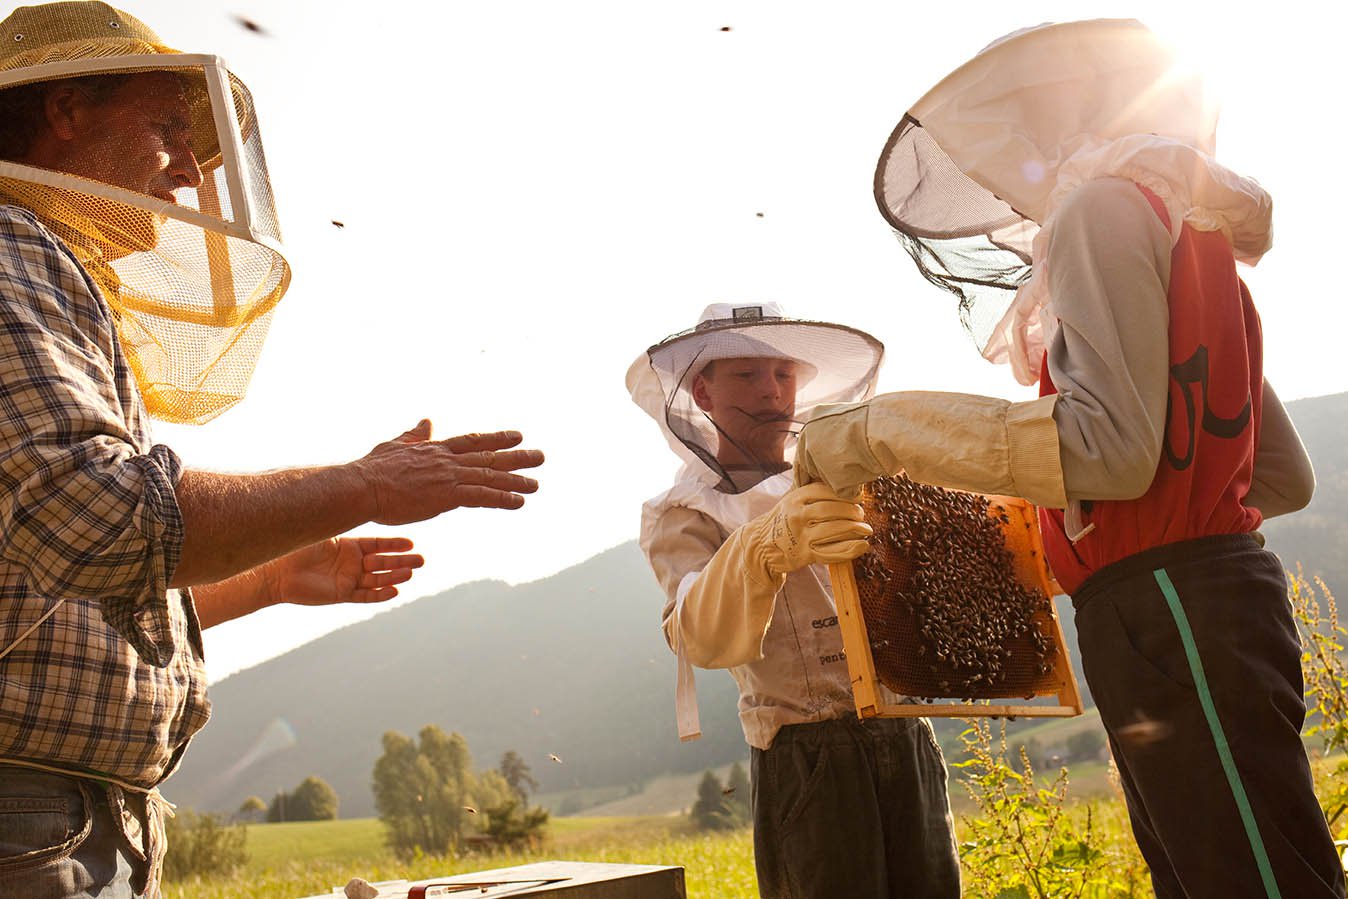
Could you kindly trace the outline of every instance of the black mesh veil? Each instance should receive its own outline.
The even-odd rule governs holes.
[[[981,351],[1012,302],[1016,291],[1031,275],[1031,245],[1038,226],[962,172],[914,117],[905,116],[886,143],[875,172],[874,193],[879,209],[926,279],[958,297],[961,321]]]
[[[675,452],[723,490],[737,493],[790,466],[798,430],[820,404],[856,402],[871,396],[884,352],[879,341],[863,331],[835,324],[765,316],[757,319],[729,318],[704,322],[697,327],[674,335],[652,347],[632,364],[627,381],[634,400],[658,422]],[[765,422],[764,427],[777,427],[786,432],[785,458],[764,460],[750,469],[732,470],[718,461],[719,449],[733,438],[694,401],[693,380],[711,361],[744,358],[790,360],[797,363],[795,406],[790,415]]]

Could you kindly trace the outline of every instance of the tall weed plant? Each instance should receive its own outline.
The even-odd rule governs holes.
[[[962,818],[960,852],[966,896],[975,899],[1106,899],[1152,896],[1145,865],[1131,840],[1119,802],[1111,803],[1103,812],[1100,802],[1069,804],[1069,772],[1063,767],[1051,781],[1037,775],[1023,746],[1015,753],[1008,749],[1004,721],[997,728],[985,719],[973,719],[961,736],[966,759],[954,765],[979,814]]]
[[[1305,735],[1318,738],[1320,763],[1315,765],[1317,792],[1331,832],[1344,850],[1345,863],[1348,867],[1348,657],[1344,654],[1348,643],[1348,631],[1340,622],[1333,594],[1321,578],[1307,579],[1299,568],[1297,573],[1289,576],[1289,598],[1301,640],[1307,716]]]

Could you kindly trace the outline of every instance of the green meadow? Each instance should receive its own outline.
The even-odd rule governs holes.
[[[756,895],[751,836],[747,829],[724,833],[695,832],[682,816],[623,818],[566,818],[551,820],[546,845],[531,852],[401,860],[383,846],[383,830],[377,819],[251,825],[248,829],[249,862],[229,878],[195,878],[165,885],[165,899],[291,899],[326,894],[356,876],[371,881],[404,879],[415,880],[557,859],[597,862],[684,866],[689,897],[712,899],[750,899]]]

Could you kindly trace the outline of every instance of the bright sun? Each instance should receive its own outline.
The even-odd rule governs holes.
[[[1183,4],[1174,4],[1169,8],[1149,16],[1146,24],[1175,50],[1183,69],[1200,75],[1211,98],[1220,105],[1239,95],[1243,74],[1250,70],[1248,57],[1239,49],[1251,40],[1250,32],[1211,14],[1210,10],[1195,9]]]

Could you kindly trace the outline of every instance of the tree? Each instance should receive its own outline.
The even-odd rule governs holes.
[[[277,823],[291,820],[288,816],[288,811],[287,807],[289,796],[285,791],[278,791],[274,797],[266,812],[266,821],[269,823]]]
[[[307,778],[292,792],[278,792],[267,810],[266,817],[267,822],[326,820],[337,818],[338,798],[332,787],[320,778],[312,776]]]
[[[729,773],[724,794],[727,800],[727,805],[737,824],[744,824],[751,821],[751,800],[749,779],[742,765],[736,761]]]
[[[419,852],[442,856],[456,852],[464,835],[477,824],[473,810],[500,806],[515,794],[501,773],[491,770],[475,776],[466,742],[458,733],[446,734],[438,726],[428,725],[419,732],[417,742],[395,731],[386,732],[383,738],[384,754],[375,762],[372,785],[378,814],[387,829],[390,846],[403,855]]]
[[[691,809],[691,817],[695,826],[704,829],[728,829],[735,826],[733,814],[728,805],[722,784],[713,772],[708,769],[698,787],[698,798]]]
[[[1069,760],[1091,760],[1096,758],[1105,742],[1105,736],[1098,730],[1090,729],[1080,731],[1067,737],[1066,744]]]
[[[334,789],[324,780],[315,776],[310,776],[303,781],[289,797],[290,819],[298,821],[336,820],[338,812],[338,797]]]
[[[255,823],[265,820],[268,805],[259,797],[254,794],[244,801],[234,815],[236,821]]]
[[[526,803],[529,793],[537,790],[539,785],[532,776],[530,767],[519,754],[512,749],[503,754],[498,769],[506,782],[519,798],[522,803]]]

